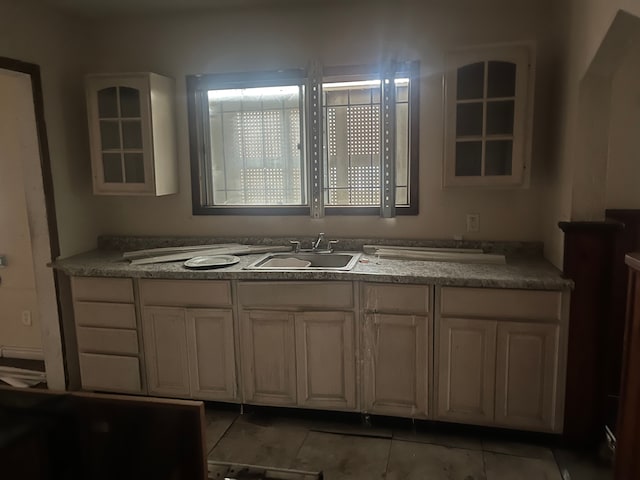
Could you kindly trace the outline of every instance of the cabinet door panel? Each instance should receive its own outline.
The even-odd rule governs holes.
[[[294,321],[294,314],[286,312],[245,312],[242,318],[242,346],[244,398],[247,402],[281,405],[296,405],[296,379]]]
[[[498,324],[496,396],[496,404],[495,419],[497,424],[506,426],[551,431],[556,427],[555,413],[556,409],[558,362],[558,326],[526,323],[505,322]]]
[[[353,314],[341,312],[316,312],[296,314],[295,321],[298,391],[298,404],[303,406],[346,409],[356,409],[355,350],[354,321]]]
[[[367,355],[365,366],[365,399],[367,412],[405,416],[427,416],[428,357],[429,331],[426,317],[420,316],[379,314],[381,315],[366,315],[365,340]]]
[[[437,419],[484,424],[492,423],[494,416],[495,352],[497,323],[493,321],[441,318],[437,326],[438,343],[437,400]]]
[[[233,316],[231,311],[223,310],[189,309],[187,313],[187,337],[191,378],[191,393],[194,398],[217,400],[236,400],[235,346],[233,331]]]
[[[165,307],[148,307],[143,309],[143,331],[149,393],[161,395],[185,397],[190,393],[185,320],[186,313],[184,309]]]

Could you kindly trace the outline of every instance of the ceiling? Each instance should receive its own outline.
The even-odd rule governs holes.
[[[288,4],[299,6],[317,3],[335,3],[339,1],[343,3],[355,3],[364,0],[40,0],[61,9],[80,14],[95,16],[135,13],[157,13],[175,11],[214,9],[243,8],[260,6],[265,7]]]

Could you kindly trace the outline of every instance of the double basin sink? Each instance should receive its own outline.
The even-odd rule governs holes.
[[[336,252],[336,253],[292,252],[290,253],[270,253],[260,258],[246,267],[244,269],[257,270],[336,270],[347,271],[352,269],[359,260],[361,253]]]

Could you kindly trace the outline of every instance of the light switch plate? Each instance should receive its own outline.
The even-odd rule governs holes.
[[[0,268],[8,266],[7,259],[6,255],[0,255]]]

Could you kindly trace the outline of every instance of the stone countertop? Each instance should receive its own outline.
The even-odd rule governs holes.
[[[349,271],[305,270],[260,271],[243,269],[264,254],[240,256],[240,263],[229,267],[204,270],[191,270],[184,267],[182,262],[141,265],[131,265],[128,260],[123,260],[119,251],[94,250],[86,253],[54,261],[53,267],[71,276],[151,278],[166,279],[284,280],[355,280],[377,282],[444,285],[451,286],[554,290],[573,289],[573,281],[561,277],[561,272],[541,257],[507,257],[507,265],[457,263],[388,259],[378,259],[374,256],[363,254],[357,265]]]

